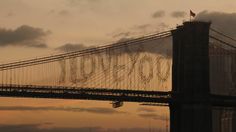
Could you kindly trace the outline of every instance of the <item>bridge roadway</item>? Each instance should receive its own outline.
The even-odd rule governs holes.
[[[168,91],[167,92],[161,91],[150,91],[132,90],[118,89],[96,88],[80,88],[76,87],[54,86],[49,86],[29,85],[0,85],[0,97],[20,97],[37,98],[41,98],[64,99],[76,99],[87,100],[110,101],[131,102],[148,103],[154,105],[166,106],[170,104],[174,101],[181,104],[202,104],[209,103],[213,106],[226,107],[236,107],[236,96],[221,95],[217,95],[209,94],[209,100],[196,100],[193,98],[184,99],[180,93],[175,93]]]
[[[27,85],[0,85],[0,96],[5,97],[22,97],[41,98],[45,98],[66,99],[73,99],[94,100],[112,101],[133,102],[138,102],[153,103],[168,104],[170,101],[170,92],[161,92],[151,91],[129,90],[115,89],[93,88],[81,88],[75,87],[53,86],[49,86]]]

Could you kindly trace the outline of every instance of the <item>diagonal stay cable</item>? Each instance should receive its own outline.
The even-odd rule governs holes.
[[[210,30],[218,34],[223,36],[236,42],[236,39],[233,38],[217,30],[213,28],[210,28]]]
[[[99,48],[93,48],[81,51],[81,52],[72,52],[59,55],[57,55],[46,57],[35,59],[28,60],[19,62],[4,64],[0,65],[0,70],[5,70],[11,68],[9,69],[15,68],[28,66],[32,65],[41,64],[45,63],[52,62],[64,59],[68,59],[74,57],[82,56],[90,54],[98,53],[99,52],[103,52],[104,50],[111,49],[115,49],[123,47],[121,46],[126,46],[132,44],[136,44],[150,40],[160,39],[163,38],[171,36],[171,34],[170,33],[167,33],[156,36],[149,38],[142,38],[141,40],[135,41],[130,41],[119,43],[114,44],[107,46],[103,46],[102,48],[98,47]]]
[[[211,36],[209,37],[217,41],[222,43],[223,44],[228,46],[232,48],[235,48],[236,50],[236,46],[235,46],[232,44],[224,41],[220,39],[213,36]]]
[[[54,55],[42,57],[38,58],[30,59],[22,61],[17,61],[19,62],[23,62],[37,60],[49,58],[64,56],[71,55],[71,54],[86,53],[95,51],[96,49],[99,50],[103,49],[104,48],[110,48],[114,47],[119,46],[130,44],[134,44],[135,42],[139,42],[143,40],[157,37],[162,36],[162,35],[170,33],[170,31],[165,31],[163,32],[162,32],[154,34],[141,37],[130,40],[119,42],[114,43],[102,46],[90,48],[82,50],[73,51],[65,53],[61,53]],[[13,63],[7,63],[9,64],[13,64],[18,62],[11,62]],[[4,64],[0,65],[1,67],[2,65],[6,65],[8,64]]]

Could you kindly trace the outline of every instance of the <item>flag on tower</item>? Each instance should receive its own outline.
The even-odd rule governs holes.
[[[196,15],[191,9],[190,12],[190,16],[195,17]]]

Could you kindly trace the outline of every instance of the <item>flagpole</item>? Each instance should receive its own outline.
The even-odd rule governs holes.
[[[191,9],[189,13],[190,21],[191,23]]]

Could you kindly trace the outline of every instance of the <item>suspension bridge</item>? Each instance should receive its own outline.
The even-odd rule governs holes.
[[[136,102],[151,105],[168,106],[170,109],[170,132],[207,132],[211,131],[218,132],[223,128],[215,128],[214,124],[217,122],[212,119],[218,116],[221,118],[223,114],[216,113],[213,109],[226,108],[234,108],[236,104],[236,40],[220,31],[210,27],[210,22],[192,22],[186,22],[175,29],[115,43],[83,50],[75,51],[18,61],[0,64],[0,96],[7,97],[55,98],[64,99],[79,99],[92,100],[113,101],[113,107],[118,107],[122,105],[122,102]],[[222,126],[226,123],[217,120]],[[230,130],[236,130],[236,129],[230,126]]]

